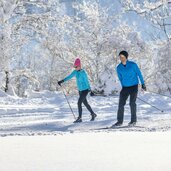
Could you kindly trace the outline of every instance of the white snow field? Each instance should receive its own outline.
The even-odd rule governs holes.
[[[110,126],[116,121],[116,115],[118,103],[118,96],[102,97],[88,97],[89,102],[98,116],[95,122],[89,122],[90,117],[87,110],[83,107],[83,123],[73,124],[74,118],[63,95],[59,92],[54,93],[47,91],[40,92],[32,92],[29,98],[20,98],[1,93],[0,102],[0,171],[89,171],[171,171],[171,98],[149,93],[140,93],[138,97],[150,103],[160,109],[159,110],[137,99],[138,119],[137,127],[113,129],[98,129]],[[77,116],[77,96],[72,97],[68,96],[70,102],[76,116]],[[130,116],[129,103],[125,108],[125,117],[124,126],[130,121]],[[164,109],[164,112],[159,111]]]
[[[0,139],[0,170],[3,171],[81,171],[151,171],[171,171],[171,132],[116,132],[106,133],[108,132],[88,133],[83,133],[79,133],[50,136],[25,136],[5,137]]]

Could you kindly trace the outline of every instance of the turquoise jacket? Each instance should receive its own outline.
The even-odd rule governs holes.
[[[85,71],[85,70],[82,69],[78,71],[74,70],[70,75],[65,78],[64,77],[64,82],[69,80],[73,78],[74,77],[76,77],[77,86],[79,91],[88,90],[86,89],[90,90],[90,86],[87,75]]]
[[[144,80],[140,70],[136,63],[131,61],[127,60],[125,67],[121,62],[117,67],[117,73],[122,86],[123,87],[128,87],[136,85],[140,84],[139,83],[139,79],[141,82],[141,84],[144,84]]]

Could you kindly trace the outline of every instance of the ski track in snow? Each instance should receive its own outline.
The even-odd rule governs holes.
[[[163,113],[137,99],[137,111],[138,121],[137,125],[142,128],[133,127],[129,128],[105,129],[98,129],[103,128],[110,126],[116,122],[116,116],[118,105],[118,96],[102,97],[98,96],[94,97],[88,97],[89,102],[95,112],[98,116],[95,122],[90,122],[90,115],[83,105],[83,123],[73,124],[74,118],[63,95],[59,92],[51,93],[46,91],[42,93],[36,93],[31,97],[27,99],[15,98],[10,96],[0,97],[0,136],[6,136],[25,135],[29,136],[36,135],[52,135],[78,132],[76,133],[91,132],[103,132],[126,131],[134,131],[147,132],[154,131],[171,131],[171,98],[161,96],[152,94],[151,93],[139,94],[139,97],[164,111]],[[125,127],[130,120],[130,116],[129,101],[127,101],[127,105],[125,107],[125,112],[124,125]],[[77,96],[72,97],[68,97],[74,112],[77,117]]]

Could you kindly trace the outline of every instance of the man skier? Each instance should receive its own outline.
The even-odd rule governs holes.
[[[137,120],[136,111],[136,100],[138,92],[138,88],[139,80],[140,79],[142,85],[142,89],[146,92],[146,88],[143,77],[139,68],[136,63],[128,60],[128,53],[125,51],[121,51],[119,54],[119,55],[121,62],[117,67],[117,71],[118,77],[120,81],[122,88],[121,92],[120,93],[118,109],[117,116],[117,122],[112,126],[120,126],[123,124],[124,114],[124,107],[129,96],[130,96],[130,102],[131,116],[131,120],[128,124],[129,126],[133,126],[136,125]]]
[[[84,69],[81,68],[81,62],[79,58],[77,58],[74,63],[74,66],[75,70],[68,76],[62,80],[58,82],[59,85],[63,84],[62,83],[67,81],[73,78],[74,77],[76,77],[77,86],[79,91],[78,108],[79,115],[77,119],[73,122],[75,123],[82,122],[82,103],[84,104],[90,113],[91,115],[91,120],[89,121],[94,121],[97,116],[93,111],[91,107],[88,103],[86,98],[90,90],[90,86],[87,75]]]

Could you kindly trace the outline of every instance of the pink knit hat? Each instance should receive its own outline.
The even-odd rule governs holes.
[[[74,63],[74,67],[78,67],[81,66],[81,62],[79,58],[77,58]]]

